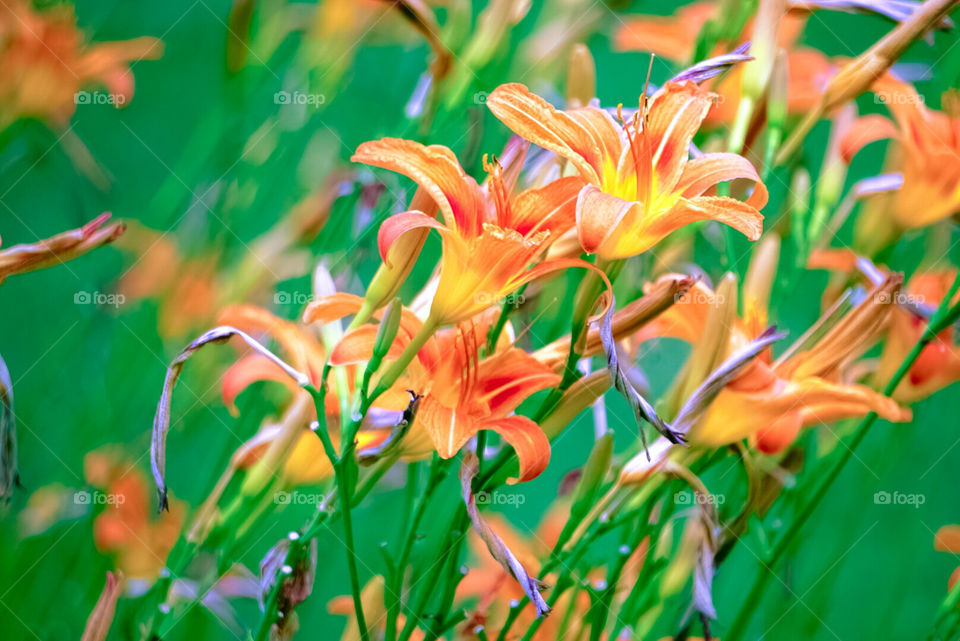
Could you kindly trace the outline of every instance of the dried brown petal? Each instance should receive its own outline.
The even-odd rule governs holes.
[[[105,586],[96,604],[87,621],[81,641],[105,641],[115,614],[116,603],[122,591],[123,576],[121,572],[107,572]]]
[[[111,213],[104,213],[82,227],[65,232],[40,241],[36,243],[16,245],[0,252],[0,283],[13,274],[24,273],[67,262],[98,247],[111,243],[125,231],[125,225],[121,222],[106,224],[111,217]]]

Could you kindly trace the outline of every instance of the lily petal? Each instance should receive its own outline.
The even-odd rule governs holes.
[[[732,198],[722,197],[701,197],[682,200],[670,211],[654,220],[647,231],[651,238],[659,240],[684,225],[703,220],[715,220],[736,229],[753,241],[760,239],[763,229],[762,225],[763,215],[749,204]]]
[[[870,114],[857,119],[844,134],[840,142],[840,152],[844,162],[849,163],[854,156],[864,147],[873,142],[898,136],[898,132],[894,124],[887,118],[878,114]]]
[[[518,135],[570,161],[587,181],[599,184],[602,175],[605,158],[617,158],[621,146],[620,131],[609,114],[601,109],[590,107],[563,111],[558,110],[545,100],[529,91],[526,86],[516,83],[500,85],[488,96],[487,105],[497,118]]]
[[[239,360],[224,373],[222,384],[222,399],[225,405],[233,416],[239,416],[239,411],[235,404],[236,397],[251,384],[261,381],[274,381],[284,384],[292,391],[296,391],[296,386],[285,372],[269,358],[259,354],[253,354]]]
[[[640,207],[639,203],[627,201],[604,192],[592,185],[586,185],[579,194],[576,210],[576,222],[581,245],[586,253],[601,253],[618,232],[621,224],[633,208]]]
[[[731,153],[709,153],[688,161],[684,167],[676,189],[686,198],[694,198],[702,195],[716,184],[737,179],[747,179],[753,181],[756,186],[752,194],[746,202],[758,210],[767,204],[768,192],[752,163],[744,157]]]
[[[518,195],[512,203],[510,225],[526,238],[542,230],[548,230],[552,239],[558,238],[563,234],[572,229],[576,222],[576,206],[579,194],[584,184],[580,177],[570,176],[553,181],[544,188],[526,190]]]
[[[418,211],[409,211],[394,215],[386,219],[381,225],[378,232],[378,247],[381,258],[387,266],[391,266],[388,260],[388,252],[395,242],[403,235],[416,229],[425,228],[433,228],[445,233],[449,230],[437,220]]]
[[[432,196],[443,213],[446,223],[467,234],[479,233],[483,218],[484,207],[482,194],[476,181],[465,173],[452,151],[441,145],[426,146],[414,141],[394,138],[385,138],[380,140],[367,142],[360,145],[351,160],[394,171],[412,179]]]
[[[513,411],[524,399],[541,390],[556,386],[562,378],[544,364],[520,349],[511,348],[503,352],[482,361],[478,369],[476,387],[476,392],[479,399],[489,404],[490,412],[495,415],[505,415]]]
[[[713,94],[704,90],[692,82],[686,81],[678,83],[669,82],[655,95],[651,103],[643,131],[644,138],[651,153],[650,161],[658,177],[657,190],[672,191],[680,177],[688,156],[690,143],[713,104]]]
[[[519,477],[507,479],[507,484],[514,484],[531,480],[540,475],[549,463],[551,449],[549,441],[544,433],[536,423],[527,417],[519,416],[511,416],[486,423],[481,426],[482,429],[490,429],[496,432],[514,448],[519,462]]]

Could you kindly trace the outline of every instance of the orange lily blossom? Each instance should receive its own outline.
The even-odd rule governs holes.
[[[924,348],[904,379],[894,392],[893,397],[904,402],[912,402],[922,399],[960,379],[960,348],[954,338],[954,327],[946,329]],[[913,347],[920,339],[927,327],[927,320],[913,311],[898,306],[892,315],[886,342],[878,364],[877,377],[880,382],[888,381]],[[916,273],[909,281],[906,290],[906,300],[930,310],[937,308],[947,294],[956,275],[956,268]]]
[[[701,220],[716,220],[737,229],[754,241],[761,235],[763,217],[758,210],[767,202],[767,191],[750,161],[731,153],[709,153],[688,161],[689,145],[713,102],[713,95],[691,82],[670,83],[657,92],[630,121],[620,128],[605,110],[592,106],[560,111],[519,83],[502,85],[489,95],[487,104],[496,116],[518,135],[565,158],[576,168],[582,181],[576,208],[576,222],[582,249],[606,259],[624,258],[647,251],[666,236],[684,225]],[[718,183],[741,178],[752,180],[757,186],[747,203],[733,198],[702,195]]]
[[[536,423],[529,418],[512,414],[519,404],[534,393],[559,384],[560,377],[537,359],[501,340],[494,354],[479,358],[479,347],[484,344],[490,327],[496,318],[496,310],[489,311],[457,326],[436,332],[420,348],[403,373],[375,403],[380,408],[397,411],[406,408],[410,401],[409,390],[422,396],[413,424],[403,443],[404,453],[409,456],[422,456],[434,450],[443,458],[451,458],[481,430],[493,430],[514,447],[519,461],[519,477],[509,482],[526,481],[536,477],[545,469],[550,457],[549,441]],[[331,353],[330,362],[334,365],[346,365],[364,362],[370,358],[377,326],[365,325],[348,332]],[[363,298],[346,294],[337,294],[311,303],[303,316],[306,322],[325,321],[360,311]],[[422,330],[423,322],[411,312],[404,310],[397,338],[386,360],[396,359],[399,351],[407,347]]]
[[[874,84],[873,91],[889,110],[895,122],[876,114],[864,116],[855,123],[842,142],[842,152],[848,160],[869,142],[889,138],[896,143],[896,160],[892,169],[900,169],[904,182],[893,198],[892,217],[898,228],[905,230],[927,226],[960,212],[960,100],[954,92],[946,93],[943,101],[945,113],[925,107],[924,100],[911,85],[901,82],[888,73],[883,76]]]
[[[387,138],[361,144],[351,160],[395,171],[411,178],[433,197],[441,211],[443,222],[418,211],[409,211],[389,217],[380,227],[378,241],[380,255],[386,262],[389,249],[401,236],[415,229],[432,228],[441,233],[443,248],[439,282],[427,326],[458,323],[495,304],[530,280],[559,269],[571,266],[594,267],[578,259],[560,258],[540,262],[533,267],[552,241],[573,227],[575,206],[579,186],[576,179],[562,178],[538,189],[530,189],[512,196],[512,185],[496,163],[488,167],[489,175],[483,187],[466,174],[451,151],[440,145],[425,146],[413,141]]]
[[[748,437],[762,452],[775,453],[789,445],[803,427],[864,415],[872,411],[891,421],[909,421],[912,412],[868,387],[846,380],[844,368],[877,339],[887,319],[899,282],[898,277],[892,277],[869,293],[866,299],[812,345],[804,347],[785,359],[773,360],[768,350],[757,358],[717,395],[701,421],[691,431],[690,440],[713,448]],[[699,282],[686,298],[668,309],[637,335],[638,342],[654,337],[670,337],[694,344],[705,335],[711,309],[722,303],[711,288]],[[731,326],[724,358],[757,337],[762,320],[765,324],[766,310],[754,308],[749,318],[735,317]]]

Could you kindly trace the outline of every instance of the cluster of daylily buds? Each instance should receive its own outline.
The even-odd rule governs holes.
[[[557,69],[570,51],[566,101],[516,81],[489,88],[478,103],[505,146],[470,159],[430,140],[431,125],[457,110],[530,7],[525,3],[490,1],[458,48],[439,36],[440,15],[426,2],[371,3],[330,0],[306,26],[297,64],[315,86],[336,86],[351,65],[350,43],[385,17],[428,43],[432,58],[407,106],[422,131],[362,142],[343,169],[249,247],[256,258],[234,266],[222,255],[188,256],[162,233],[134,224],[117,244],[137,260],[116,287],[131,298],[156,298],[161,335],[178,340],[201,333],[173,358],[159,395],[149,455],[161,513],[153,516],[147,478],[125,454],[111,448],[87,454],[85,482],[123,500],[95,517],[95,547],[116,561],[83,638],[105,639],[119,598],[142,599],[136,624],[144,639],[163,639],[177,615],[200,603],[245,639],[289,639],[298,633],[297,611],[320,606],[346,618],[343,641],[688,638],[692,633],[738,640],[752,613],[749,593],[741,613],[717,611],[712,581],[739,540],[792,485],[804,456],[828,456],[838,472],[875,422],[909,423],[913,404],[960,379],[960,347],[955,338],[960,282],[946,250],[908,275],[887,266],[901,239],[948,234],[960,209],[960,99],[949,92],[938,111],[928,106],[896,62],[907,46],[953,27],[948,0],[702,2],[665,17],[622,16],[614,38],[616,50],[649,52],[678,66],[658,88],[642,68],[626,104],[600,104],[589,49],[571,41],[580,19],[599,20],[584,2],[543,21],[525,54]],[[161,53],[154,39],[86,46],[67,12],[37,12],[22,0],[0,8],[0,127],[27,115],[62,127],[84,86],[105,86],[123,102],[132,95],[131,61]],[[189,435],[171,434],[178,378],[199,349],[227,341],[239,351],[219,374],[223,406],[242,419],[251,396],[268,395],[278,411],[257,417],[200,505],[189,510],[165,464]],[[308,248],[332,217],[344,182],[361,192],[353,213],[374,229],[380,266],[370,278],[337,270]],[[797,43],[811,14],[831,10],[883,15],[891,33],[857,58],[835,59]],[[105,214],[84,226],[39,242],[0,250],[0,278],[65,262],[118,238],[126,228]],[[537,528],[523,526],[539,515],[507,520],[497,509],[550,478],[553,444],[570,438],[585,443]],[[285,6],[260,30],[250,30],[253,3],[236,2],[230,17],[229,69],[254,64],[247,53],[278,48],[292,22]],[[360,549],[354,528],[367,498],[399,483],[407,485],[403,520],[380,519],[381,551]],[[17,484],[12,384],[0,360],[0,496],[8,496]],[[310,489],[315,497],[301,527],[273,544],[253,571],[241,563],[279,511],[303,508],[289,498]],[[311,273],[313,292],[293,320],[259,302],[278,278]],[[801,274],[829,271],[829,283],[801,326],[778,307]],[[864,146],[888,139],[882,174],[847,187],[847,170]],[[347,565],[342,594],[321,605],[313,592],[319,557]],[[774,566],[824,493],[793,491],[811,498],[763,561]],[[382,221],[369,214],[385,190],[381,184],[413,186],[412,195]],[[57,495],[36,493],[24,527],[40,528]],[[643,368],[650,350],[661,349],[675,366],[670,381]],[[890,113],[858,114],[855,98],[871,91]],[[251,629],[233,605],[238,599],[257,599],[259,618]],[[807,133],[822,120],[830,120],[827,148],[811,147]],[[938,626],[960,626],[954,588]],[[767,204],[781,185],[791,185],[785,216]],[[937,536],[938,548],[959,550],[958,533],[948,527]],[[317,535],[333,530],[342,547],[318,550]],[[709,475],[721,460],[741,467],[745,474]],[[712,273],[697,265],[705,252],[726,268]],[[847,222],[853,230],[852,248],[839,239]],[[740,493],[740,506],[714,499]],[[55,72],[57,83],[29,81]]]

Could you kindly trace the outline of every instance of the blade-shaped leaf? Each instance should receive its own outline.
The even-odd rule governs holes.
[[[158,488],[160,511],[168,509],[167,496],[167,489],[164,478],[165,469],[166,439],[170,425],[170,412],[173,390],[186,362],[197,350],[210,343],[221,343],[234,336],[239,337],[252,348],[275,363],[301,387],[309,385],[311,379],[305,374],[300,372],[281,359],[251,336],[236,328],[229,326],[219,326],[208,331],[193,341],[173,360],[166,373],[163,388],[154,419],[151,446],[151,463],[153,475]]]
[[[674,82],[691,81],[698,84],[714,77],[726,71],[736,64],[755,59],[747,53],[750,43],[749,41],[736,48],[733,52],[712,57],[690,66],[670,79]]]
[[[9,371],[2,357],[0,357],[0,501],[5,501],[10,498],[18,482],[16,421],[14,412],[13,393],[12,383]]]
[[[679,412],[673,424],[674,429],[681,434],[686,434],[707,410],[710,404],[723,388],[734,379],[760,354],[773,343],[785,337],[786,333],[778,333],[775,326],[771,326],[748,344],[735,352],[718,366],[687,399]]]
[[[530,576],[514,554],[480,515],[472,489],[472,482],[478,471],[479,463],[475,453],[469,452],[464,457],[460,475],[463,497],[470,518],[475,530],[484,542],[493,558],[517,581],[535,606],[538,617],[548,614],[551,610],[540,593],[546,587],[537,578]]]
[[[682,434],[677,432],[658,415],[653,407],[639,392],[630,380],[621,364],[621,356],[618,345],[613,334],[612,323],[615,305],[615,301],[611,300],[610,304],[602,319],[600,332],[603,349],[607,357],[607,366],[615,388],[625,397],[633,409],[639,426],[642,418],[653,425],[657,431],[673,443],[680,443],[684,441]]]

